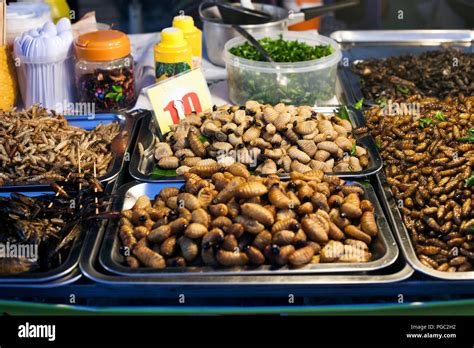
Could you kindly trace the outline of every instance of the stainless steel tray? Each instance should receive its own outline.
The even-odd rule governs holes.
[[[341,44],[359,44],[382,45],[388,43],[394,43],[398,45],[413,45],[417,46],[422,45],[427,46],[432,45],[436,46],[442,43],[458,43],[470,46],[474,36],[474,31],[470,30],[355,30],[353,31],[344,30],[333,32],[329,37]]]
[[[154,121],[152,115],[143,118],[141,124],[129,167],[130,175],[135,179],[140,181],[153,183],[160,182],[173,182],[177,181],[181,182],[184,180],[182,176],[164,176],[157,178],[151,178],[151,173],[156,164],[154,157],[154,146],[157,139],[161,136]],[[358,172],[343,172],[327,173],[330,175],[335,175],[345,178],[351,178],[362,177],[374,174],[382,168],[382,161],[378,152],[374,141],[371,136],[364,135],[356,136],[358,145],[365,147],[367,149],[369,158],[369,166],[363,170]],[[349,118],[354,128],[365,126],[365,121],[360,111],[350,106],[348,108]],[[323,107],[316,107],[315,110],[322,113],[331,113],[340,106],[327,106]],[[140,142],[143,145],[144,151],[141,157],[138,148]],[[289,177],[284,174],[280,177]]]
[[[86,231],[81,231],[79,236],[76,238],[71,247],[68,255],[65,261],[58,267],[45,272],[36,272],[24,273],[8,275],[0,274],[0,284],[21,283],[32,283],[49,282],[65,276],[71,272],[78,266],[82,243],[86,233]],[[54,191],[15,191],[17,192],[31,197],[46,194],[54,194]],[[9,197],[11,192],[0,192],[0,197]]]
[[[77,267],[69,273],[62,277],[53,280],[49,282],[41,283],[8,283],[0,284],[0,288],[18,288],[39,289],[46,289],[58,287],[68,285],[74,283],[83,277],[79,267]]]
[[[88,231],[88,230],[81,229],[79,236],[77,236],[72,245],[66,258],[62,264],[55,268],[44,272],[31,272],[8,275],[0,274],[0,284],[42,284],[46,286],[45,284],[52,282],[58,283],[60,278],[70,279],[68,276],[77,270],[84,240],[87,234],[95,235],[100,226],[100,225],[93,230]],[[46,194],[54,194],[54,191],[50,190],[29,190],[25,191],[20,191],[0,192],[0,197],[9,197],[11,192],[17,192],[31,197]],[[113,181],[105,185],[104,191],[110,193],[112,192],[114,185]]]
[[[371,251],[374,256],[374,260],[366,263],[331,263],[311,264],[295,269],[284,267],[277,268],[269,266],[225,268],[198,267],[168,268],[161,270],[146,268],[132,269],[123,265],[123,257],[119,252],[121,244],[118,235],[116,222],[110,222],[106,232],[99,256],[100,263],[106,270],[116,274],[127,276],[176,276],[180,275],[193,276],[205,274],[214,276],[227,275],[252,275],[311,274],[372,271],[382,269],[394,263],[398,255],[398,248],[371,184],[365,183],[366,198],[373,202],[376,208],[377,223],[380,233],[371,246]],[[116,194],[117,198],[112,209],[119,211],[131,208],[139,196],[146,195],[152,198],[160,192],[162,188],[169,186],[181,186],[177,183],[165,184],[153,184],[132,182],[121,187]],[[362,184],[354,181],[354,185],[362,186]]]
[[[88,116],[67,116],[65,117],[70,125],[82,128],[87,130],[91,130],[101,123],[107,124],[113,122],[119,122],[121,126],[120,130],[127,130],[129,133],[129,140],[126,153],[130,150],[134,130],[136,121],[141,115],[142,111],[140,113],[128,118],[123,114],[115,113],[117,114],[97,114],[92,117]],[[115,155],[113,158],[109,166],[108,172],[103,176],[98,179],[103,183],[107,183],[116,178],[122,166],[124,159],[124,155]],[[23,183],[16,185],[10,185],[0,186],[0,191],[13,191],[34,189],[35,190],[48,188],[49,184],[30,184]]]
[[[354,62],[371,58],[382,58],[407,54],[419,54],[431,50],[438,50],[447,45],[456,47],[467,52],[472,51],[472,41],[474,38],[474,31],[470,30],[364,30],[360,31],[337,31],[331,34],[331,37],[341,45],[343,56],[338,71],[340,80],[349,103],[354,103],[363,97],[360,86],[360,77],[351,70],[351,67]],[[364,100],[364,105],[369,106],[376,104],[373,100]]]
[[[401,247],[404,256],[411,266],[418,271],[430,276],[433,277],[446,280],[474,280],[474,271],[464,272],[457,272],[451,273],[438,271],[430,268],[422,264],[417,257],[408,231],[405,226],[400,212],[397,206],[395,199],[390,190],[384,173],[381,172],[376,175],[377,186],[376,188],[382,198],[381,201],[385,208],[385,210],[388,214],[388,220],[391,222],[392,228]]]

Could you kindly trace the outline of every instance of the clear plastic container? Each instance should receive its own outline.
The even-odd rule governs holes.
[[[124,33],[114,30],[99,30],[80,35],[75,42],[75,52],[76,56],[75,75],[78,98],[80,102],[94,103],[96,111],[113,111],[124,110],[132,107],[135,102],[135,93],[134,60],[130,53],[130,43],[128,38]]]
[[[15,58],[17,62],[17,73],[20,90],[24,106],[27,108],[39,102],[43,107],[54,110],[60,113],[65,112],[69,104],[75,100],[74,85],[71,80],[73,73],[73,59],[71,55],[58,55],[47,58],[33,58],[22,56],[16,53]]]
[[[78,60],[75,65],[75,71],[78,100],[82,102],[94,103],[96,111],[115,111],[128,109],[134,105],[135,101],[135,89],[133,56],[129,55],[115,60],[98,62],[96,61]]]
[[[249,100],[255,100],[261,103],[266,103],[274,105],[281,102],[294,105],[311,105],[322,104],[335,96],[336,86],[337,65],[342,57],[341,49],[334,40],[320,35],[301,32],[273,32],[269,34],[255,35],[256,40],[268,37],[278,40],[280,33],[284,40],[304,42],[312,46],[321,45],[330,45],[333,49],[333,53],[328,56],[314,60],[291,63],[277,63],[273,64],[268,62],[254,61],[235,56],[228,51],[233,47],[241,45],[248,40],[239,37],[229,40],[224,46],[224,55],[228,77],[228,90],[230,99],[234,104],[243,105]]]

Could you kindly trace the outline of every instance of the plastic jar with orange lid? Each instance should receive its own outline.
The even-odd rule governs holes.
[[[134,61],[131,55],[130,41],[126,34],[116,30],[99,30],[81,35],[76,39],[74,46],[76,58],[75,71],[76,84],[78,97],[80,102],[94,103],[96,111],[108,111],[123,110],[133,106],[135,99]]]

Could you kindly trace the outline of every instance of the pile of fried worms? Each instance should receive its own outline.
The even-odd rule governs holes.
[[[0,186],[19,184],[40,184],[63,180],[68,173],[82,171],[86,173],[91,172],[95,163],[98,177],[105,175],[113,158],[113,153],[111,149],[111,141],[121,132],[119,123],[100,124],[94,129],[90,131],[70,125],[64,117],[36,105],[21,112],[14,110],[6,112],[0,110]]]

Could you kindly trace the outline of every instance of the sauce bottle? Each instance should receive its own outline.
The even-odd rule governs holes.
[[[192,55],[191,48],[187,41],[185,40],[183,31],[178,28],[170,27],[172,28],[165,28],[161,33],[161,41],[154,47],[155,73],[156,81],[158,82],[191,69],[192,65]]]
[[[202,32],[196,27],[195,27],[193,18],[190,16],[180,15],[173,18],[172,27],[178,28],[182,30],[185,38],[191,47],[192,55],[192,68],[200,67],[202,55]]]
[[[54,22],[58,22],[61,18],[65,17],[69,18],[70,14],[70,10],[69,6],[66,1],[67,0],[46,0],[45,2],[50,6],[51,10],[51,16]]]

